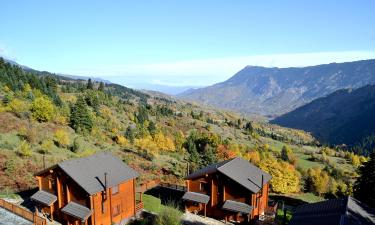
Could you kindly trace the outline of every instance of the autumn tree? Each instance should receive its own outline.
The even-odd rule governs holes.
[[[313,192],[319,195],[320,196],[329,192],[330,184],[330,178],[327,172],[326,172],[319,168],[309,168],[307,172],[306,185],[306,189],[311,192]]]
[[[294,156],[293,151],[289,146],[285,146],[285,144],[282,148],[281,155],[281,159],[288,162],[293,163],[291,164],[296,165],[297,161],[296,157]]]
[[[290,193],[295,193],[300,191],[300,173],[296,170],[294,166],[286,162],[281,161],[281,162],[277,161],[274,157],[269,157],[264,159],[259,163],[259,167],[272,175],[271,183],[271,187],[274,192],[283,194]]]
[[[55,107],[51,100],[43,96],[41,97],[36,97],[31,106],[31,110],[33,118],[40,122],[46,122],[50,121],[53,117],[55,112]]]
[[[70,145],[70,138],[68,133],[62,129],[57,129],[59,130],[56,130],[54,137],[57,144],[61,147],[66,147]]]
[[[359,200],[365,203],[369,206],[375,208],[375,156],[375,152],[371,154],[369,161],[365,162],[358,170],[359,176],[354,186],[354,196]]]

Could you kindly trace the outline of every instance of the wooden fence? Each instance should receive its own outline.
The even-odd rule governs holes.
[[[46,219],[34,214],[34,213],[31,212],[14,204],[8,202],[2,199],[0,199],[0,207],[1,207],[11,212],[12,213],[17,215],[31,222],[33,222],[34,225],[46,225],[47,223]]]
[[[160,187],[169,188],[174,190],[181,191],[185,192],[187,190],[186,186],[173,184],[162,182],[161,182],[158,180],[154,180],[150,181],[141,185],[137,188],[136,192],[140,192],[144,193],[146,191],[159,186]]]
[[[158,184],[160,185],[158,186],[168,188],[179,191],[183,192],[187,191],[187,187],[182,185],[173,184],[167,183],[162,183],[164,182]]]
[[[158,180],[153,180],[151,181],[150,181],[139,186],[136,191],[138,192],[142,192],[142,193],[157,186],[159,186],[160,181]]]

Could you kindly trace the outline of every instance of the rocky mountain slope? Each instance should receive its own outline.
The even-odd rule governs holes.
[[[337,90],[345,88],[358,88],[370,84],[375,84],[375,60],[365,60],[345,63],[335,63],[298,68],[269,68],[253,66],[247,66],[232,77],[226,81],[204,88],[189,90],[179,95],[180,98],[191,100],[218,107],[237,111],[250,114],[259,114],[273,117],[288,112],[313,100],[327,95]]]

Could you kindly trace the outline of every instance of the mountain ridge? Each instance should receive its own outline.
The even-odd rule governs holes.
[[[315,99],[325,96],[337,90],[345,88],[358,88],[368,84],[375,84],[375,59],[357,61],[342,63],[333,63],[304,67],[292,67],[282,68],[274,67],[246,66],[226,81],[218,83],[208,87],[194,90],[190,90],[179,95],[180,98],[196,101],[218,107],[237,111],[248,114],[258,114],[273,117],[289,112],[298,107],[310,102]]]
[[[271,121],[271,123],[291,128],[304,130],[310,132],[321,142],[326,144],[337,145],[345,144],[353,148],[364,149],[370,152],[375,146],[375,122],[372,118],[375,113],[375,85],[367,85],[357,89],[341,89],[325,97],[314,100],[310,103],[300,107],[293,111],[283,115]]]

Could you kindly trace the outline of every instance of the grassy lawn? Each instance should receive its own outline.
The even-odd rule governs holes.
[[[298,159],[297,166],[303,169],[304,170],[308,170],[306,169],[317,167],[322,168],[325,166],[322,163],[316,162],[309,160],[310,156],[311,155],[306,155],[302,153],[297,153],[295,154]]]
[[[309,203],[313,203],[321,201],[322,201],[326,200],[322,197],[317,196],[312,193],[303,193],[294,197],[297,199],[299,199]]]
[[[161,204],[161,200],[160,199],[155,197],[151,195],[143,194],[144,209],[148,211],[150,211],[156,213],[160,213],[161,211],[165,206]]]

